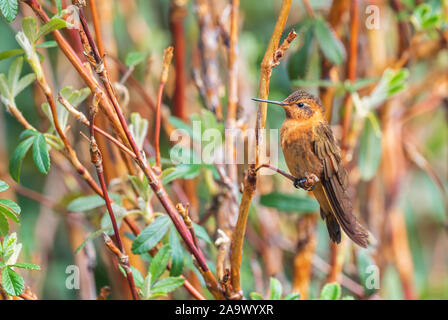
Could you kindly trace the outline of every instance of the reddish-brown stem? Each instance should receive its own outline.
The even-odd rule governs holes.
[[[201,251],[196,247],[190,234],[184,223],[180,220],[178,214],[174,205],[154,172],[143,158],[130,131],[113,90],[105,68],[101,68],[101,59],[98,54],[95,43],[89,31],[82,8],[79,12],[84,31],[91,47],[94,58],[97,64],[97,69],[100,70],[99,75],[106,90],[108,97],[112,103],[113,107],[132,149],[137,156],[136,162],[147,178],[150,186],[170,217],[179,233],[185,242],[189,250],[196,259],[201,270],[212,293],[217,294],[218,290],[216,289],[218,286],[206,263],[205,259]]]
[[[175,77],[175,82],[174,103],[173,114],[177,117],[185,120],[187,116],[185,105],[185,46],[184,18],[186,14],[186,1],[180,1],[172,0],[170,4],[170,25],[173,41],[173,45],[176,49],[174,53]]]
[[[274,167],[269,164],[263,164],[256,168],[256,172],[257,171],[262,168],[267,168],[272,170],[282,175],[286,178],[292,181],[293,183],[296,179],[297,178],[293,176],[285,171],[278,168]]]
[[[125,253],[114,212],[113,211],[105,180],[104,173],[104,169],[102,163],[102,156],[94,137],[95,129],[94,121],[98,106],[98,97],[96,93],[93,99],[93,104],[90,110],[90,135],[91,147],[90,145],[91,161],[95,166],[97,174],[100,184],[103,195],[104,200],[110,217],[118,249],[120,250],[121,255],[125,255]],[[130,270],[128,259],[119,262],[123,264],[127,275],[127,279],[131,290],[132,296],[135,301],[139,299],[132,273]]]

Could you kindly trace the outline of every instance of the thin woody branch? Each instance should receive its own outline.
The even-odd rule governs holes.
[[[266,103],[260,103],[257,114],[256,131],[256,164],[252,164],[249,168],[244,181],[244,189],[240,205],[237,223],[232,239],[231,250],[231,281],[233,288],[234,298],[242,299],[242,294],[240,274],[244,237],[246,229],[248,215],[251,202],[256,190],[257,174],[255,169],[259,166],[260,142],[259,131],[265,127],[266,115],[267,107]],[[269,91],[269,84],[275,57],[278,56],[279,43],[281,35],[284,29],[291,5],[292,0],[283,0],[279,16],[269,43],[262,62],[259,84],[259,97],[267,100]]]

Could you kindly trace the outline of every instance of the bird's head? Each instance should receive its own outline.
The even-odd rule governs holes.
[[[307,120],[314,116],[323,116],[324,112],[324,109],[319,99],[313,95],[302,90],[297,90],[290,95],[282,101],[264,100],[262,99],[252,98],[252,100],[262,102],[278,105],[283,107],[286,113],[286,117],[289,119],[298,120]]]

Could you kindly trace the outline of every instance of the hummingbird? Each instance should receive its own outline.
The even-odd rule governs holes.
[[[319,98],[303,90],[299,90],[294,92],[282,101],[265,100],[255,98],[251,100],[282,106],[287,116],[280,130],[281,144],[287,166],[291,174],[295,177],[294,187],[312,191],[320,206],[320,216],[326,223],[330,238],[334,243],[341,243],[341,228],[351,240],[361,247],[367,247],[368,232],[362,227],[353,213],[351,200],[347,192],[348,184],[348,175],[341,158],[341,152],[330,126],[326,121],[324,108]]]

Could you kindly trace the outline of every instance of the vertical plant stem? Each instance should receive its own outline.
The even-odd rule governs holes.
[[[116,219],[112,207],[105,180],[101,153],[95,140],[94,133],[95,135],[94,122],[95,116],[97,112],[99,100],[97,95],[95,94],[90,112],[90,138],[91,144],[90,148],[91,160],[95,167],[103,195],[112,225],[118,248],[122,256],[125,256],[125,252],[123,246]],[[139,298],[127,257],[119,261],[123,266],[126,272],[128,281],[133,299],[138,300]]]
[[[236,298],[242,298],[241,280],[240,276],[242,256],[242,252],[250,204],[255,193],[257,178],[257,173],[256,169],[259,165],[260,143],[260,138],[259,134],[261,129],[265,127],[267,103],[260,103],[257,114],[256,131],[256,163],[250,165],[244,181],[244,189],[240,205],[238,219],[232,239],[231,250],[231,281]],[[283,0],[278,18],[272,35],[263,59],[261,66],[259,85],[259,98],[264,99],[268,99],[269,89],[269,84],[276,53],[281,35],[284,29],[291,5],[292,0]]]
[[[173,47],[171,46],[164,51],[162,72],[157,96],[156,115],[155,137],[155,141],[154,145],[156,154],[156,168],[154,168],[160,172],[157,173],[161,173],[161,169],[160,142],[161,116],[161,108],[163,93],[164,88],[168,78],[169,69],[173,55]]]

